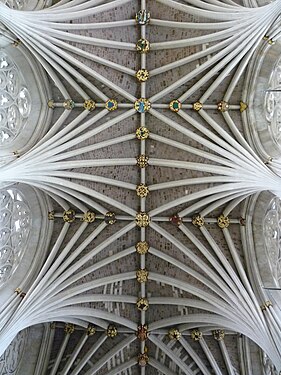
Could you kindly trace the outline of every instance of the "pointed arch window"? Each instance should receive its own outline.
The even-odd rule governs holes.
[[[269,203],[266,211],[263,223],[263,232],[266,250],[269,261],[271,268],[272,276],[277,284],[281,285],[281,202],[278,197],[274,197]]]
[[[281,58],[279,58],[276,63],[271,74],[265,96],[265,106],[266,118],[269,124],[270,124],[269,128],[273,138],[281,146]]]
[[[27,247],[27,244],[31,229],[32,215],[29,207],[23,194],[19,190],[14,187],[0,190],[0,287],[2,287],[10,278],[15,271]]]
[[[51,95],[49,83],[45,72],[41,66],[24,46],[20,44],[16,47],[6,38],[0,34],[0,166],[7,163],[19,155],[21,155],[30,149],[46,132],[50,124],[52,114],[52,110],[48,107],[47,103]]]
[[[19,134],[23,131],[32,108],[31,97],[24,78],[20,70],[11,56],[3,51],[0,51],[0,146],[7,146],[12,143]]]
[[[42,9],[42,8],[50,6],[52,4],[52,0],[0,0],[1,2],[10,8],[18,10],[35,10]]]

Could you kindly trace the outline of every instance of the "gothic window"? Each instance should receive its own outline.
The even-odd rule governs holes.
[[[1,2],[10,8],[18,10],[29,10],[42,9],[43,7],[50,6],[52,0],[5,0],[0,0]]]
[[[0,374],[3,375],[14,375],[18,372],[18,368],[22,358],[24,351],[27,339],[27,335],[28,335],[27,331],[21,331],[9,346],[5,352],[0,358]]]
[[[4,189],[0,191],[0,288],[9,279],[17,267],[22,256],[26,249],[31,227],[31,213],[28,205],[22,193],[15,188],[10,188],[8,189]]]
[[[270,125],[271,130],[274,138],[278,143],[281,143],[281,57],[276,63],[271,75],[269,82],[269,87],[266,93],[265,98],[265,102],[266,118]]]
[[[272,275],[280,284],[281,276],[281,233],[280,235],[281,227],[281,203],[279,198],[275,197],[270,201],[264,220],[263,228],[265,244],[267,252],[272,269],[273,275]]]
[[[0,50],[0,146],[7,145],[11,143],[19,134],[24,129],[32,106],[30,94],[25,81],[19,69],[13,59],[4,52]]]

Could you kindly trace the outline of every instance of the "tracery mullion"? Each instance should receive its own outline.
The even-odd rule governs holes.
[[[196,8],[195,8],[194,12],[197,14],[198,8],[200,8],[199,10],[211,9],[215,9],[219,10],[220,13],[224,13],[226,7],[224,7],[224,6],[219,9],[216,8],[217,3],[215,0],[213,1],[209,1],[207,5],[206,2],[202,2],[199,0],[200,4],[200,6]],[[250,157],[246,164],[248,163],[252,165],[248,168],[251,169],[251,167],[254,175],[256,169],[259,164],[260,160],[256,160],[255,156],[251,152],[249,148],[243,147],[251,156]],[[69,164],[63,162],[62,164],[60,163],[56,163],[58,168],[54,173],[54,177],[58,176],[59,171],[58,173],[59,168],[63,168],[67,166]],[[226,197],[222,195],[215,193],[215,196],[219,205],[220,205],[224,203],[223,199],[227,198]],[[65,4],[65,6],[61,8],[59,8],[59,12],[54,12],[55,19],[58,14],[63,15],[63,10],[67,9],[68,5],[69,4]],[[48,184],[46,184],[46,188],[48,186],[54,190],[54,189],[58,189],[57,191],[59,191],[58,187],[59,184],[58,181],[56,183]],[[237,163],[234,167],[235,171],[239,171],[237,165],[238,163],[242,170],[244,166],[244,163],[245,159],[241,163],[240,160],[237,160]],[[234,195],[229,195],[229,199],[234,199],[234,198],[238,200],[241,198],[239,194],[240,194],[240,190],[239,192],[236,191]],[[73,200],[69,202],[73,203],[74,199],[81,199],[82,197],[80,193],[77,188],[78,193],[73,195]],[[80,9],[86,10],[87,9],[87,4],[82,1],[76,2],[75,0],[75,4],[82,3]],[[75,174],[70,174],[70,172],[66,172],[62,174],[64,178],[72,178]],[[140,174],[141,174],[141,180],[142,184],[144,182],[145,184],[145,170],[142,170]],[[62,158],[61,160],[65,160],[67,158],[63,158],[62,155],[58,155],[58,157],[54,157],[52,160],[56,162]],[[141,205],[141,210],[145,211],[145,199],[141,199],[140,201]],[[145,114],[141,114],[141,126],[145,126]],[[246,193],[249,194],[253,192],[243,188],[243,192],[241,191],[242,196],[245,197]],[[67,299],[67,304],[68,302],[70,303],[80,301],[81,303],[81,299],[74,299],[71,298]],[[145,238],[144,234],[145,232],[145,228],[141,228],[141,238],[144,242]],[[45,163],[46,171],[50,166],[50,169],[52,169],[52,165],[50,163],[50,159],[49,161]],[[141,152],[145,151],[145,141],[141,141]],[[141,94],[145,97],[145,85],[142,84]],[[270,175],[269,171],[268,173],[268,168],[264,168],[262,167],[264,166],[260,165],[261,169],[263,168],[263,170],[266,174]],[[214,206],[212,205],[210,206],[201,212],[203,212],[207,213],[209,208],[209,212]],[[117,182],[117,186],[123,186],[121,187],[129,188],[129,186],[127,183],[126,185],[121,183],[123,185],[118,185],[120,183],[118,182]],[[77,174],[77,178],[79,175],[79,179],[87,179],[87,176],[83,177],[82,174]],[[66,289],[63,289],[60,293],[61,296],[65,296],[66,292]],[[160,0],[160,2],[165,3],[165,2],[170,4],[175,2],[170,1]],[[240,7],[239,7],[242,13],[245,13],[245,19],[246,17],[246,12],[244,8]],[[38,163],[39,165],[41,160],[40,158],[44,156],[44,151],[38,160],[37,158]],[[131,361],[127,362],[130,364],[128,368],[135,363],[136,363],[135,359],[132,363]],[[34,173],[34,178],[37,179],[41,177],[39,176]],[[133,160],[125,159],[127,160],[123,162],[127,164],[128,160],[129,160],[132,164]],[[86,152],[85,148],[81,153],[87,152],[91,150],[88,148]],[[198,5],[198,0],[196,4],[196,0],[195,1],[195,2],[190,1],[192,2],[190,3],[194,3],[194,5]],[[239,159],[240,159],[240,155],[241,154],[237,153],[237,159]],[[43,174],[48,177],[48,172],[45,172],[41,174]],[[142,352],[144,348],[144,343],[141,344]],[[82,165],[78,163],[74,165],[78,167],[77,168]],[[224,146],[220,145],[216,150],[218,150]],[[129,213],[134,217],[135,213],[133,215],[133,210]],[[141,370],[143,375],[145,371],[143,367]],[[162,166],[167,167],[165,166],[169,166],[163,162]],[[133,188],[132,184],[130,184],[130,190],[134,189]],[[144,257],[141,257],[142,261],[142,267],[144,263],[143,261]],[[54,314],[60,311],[58,311],[58,310],[54,309]],[[113,180],[109,179],[105,181],[108,182],[113,182],[111,181]],[[32,158],[30,158],[28,162],[32,163]],[[192,182],[197,184],[199,180],[194,181]],[[142,286],[141,288],[142,292],[144,290],[144,286]],[[109,294],[106,298],[110,299],[111,297]],[[63,301],[62,304],[57,307],[62,307],[64,303]],[[71,315],[70,313],[67,317],[71,319]],[[227,324],[227,320],[222,320],[222,323],[226,322]],[[233,182],[232,177],[230,177],[230,182]],[[154,220],[158,219],[154,215],[153,220]],[[248,17],[250,13],[247,13],[247,19],[251,17]],[[196,207],[196,203],[195,202],[192,207]],[[142,56],[142,63],[145,59],[144,56],[143,58]],[[72,157],[78,156],[73,154],[72,154],[71,158]],[[213,180],[214,183],[220,181],[216,180]],[[64,309],[65,312],[68,312],[70,310]],[[228,151],[231,153],[231,146]],[[206,178],[205,182],[209,181],[206,176]],[[208,204],[211,203],[211,200],[208,200]],[[67,194],[62,197],[67,198]],[[231,207],[232,201],[230,204],[229,202],[229,207]],[[74,309],[76,313],[78,313],[78,308],[77,310],[76,310]],[[98,147],[97,144],[92,147]],[[68,289],[73,292],[72,288]],[[229,26],[225,29],[229,30]],[[154,162],[152,158],[152,166]],[[224,188],[224,184],[220,185]],[[91,201],[87,200],[87,204]],[[91,1],[87,2],[92,4],[92,2]],[[214,12],[211,17],[211,19],[214,15]],[[213,176],[219,179],[220,177]],[[60,194],[64,193],[61,190]],[[53,289],[58,291],[58,288]],[[247,184],[248,182],[252,180],[247,180]],[[71,191],[67,189],[68,193]],[[61,285],[60,283],[60,288],[62,284],[63,286],[63,281]],[[151,301],[153,305],[153,298]],[[142,314],[142,318],[144,316],[143,312]],[[111,371],[113,374],[114,369]],[[142,1],[142,4],[146,2]],[[230,157],[229,160],[233,160]],[[162,161],[160,159],[160,165]],[[211,189],[209,192],[213,192]],[[82,312],[80,316],[83,316]],[[260,340],[259,336],[257,340]],[[89,375],[93,373],[89,372]],[[109,314],[107,317],[110,318]],[[74,13],[74,8],[72,10]],[[59,147],[57,149],[61,150]],[[201,113],[204,115],[204,112]],[[197,320],[200,322],[200,319]],[[119,365],[121,366],[120,369],[123,365]],[[211,4],[212,6],[208,6]],[[215,6],[214,8],[213,6],[214,4]],[[65,15],[66,16],[68,16],[68,15],[69,14]],[[46,150],[46,154],[47,156],[47,152]],[[151,226],[155,224],[153,222],[153,224]],[[227,285],[225,285],[226,289]],[[96,298],[100,298],[102,297],[98,297]],[[153,360],[152,358],[152,362],[153,364]],[[71,17],[73,16],[69,16],[70,18]],[[142,29],[144,30],[143,26]],[[79,310],[79,311],[83,311],[82,310]],[[119,323],[121,324],[120,320]],[[244,145],[245,144],[241,145],[244,146]],[[70,155],[70,154],[71,153],[67,154]],[[33,174],[33,173],[34,172],[30,173]],[[163,186],[165,186],[164,183]],[[187,208],[190,209],[190,208],[191,207]],[[90,272],[88,269],[87,272],[89,271]],[[83,310],[84,311],[86,311],[87,310]],[[50,316],[47,317],[50,318]],[[215,320],[212,321],[215,322]],[[73,2],[72,5],[74,4]],[[234,8],[235,10],[235,5]],[[47,28],[48,29],[49,25]],[[233,148],[235,147],[234,145]],[[51,150],[50,153],[51,155]],[[58,151],[61,152],[63,151]],[[82,299],[84,298],[83,296]],[[86,317],[86,312],[85,315]]]

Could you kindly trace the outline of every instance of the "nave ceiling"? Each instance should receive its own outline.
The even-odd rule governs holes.
[[[1,147],[0,155],[1,221],[0,233],[2,262],[0,344],[2,356],[0,362],[0,373],[64,375],[211,374],[225,375],[278,374],[281,369],[280,349],[279,244],[279,203],[280,189],[279,141],[280,31],[281,0],[271,2],[216,0],[129,0],[102,1],[98,0],[63,0],[53,5],[45,2],[17,4],[6,1],[0,4],[1,37],[0,82]]]

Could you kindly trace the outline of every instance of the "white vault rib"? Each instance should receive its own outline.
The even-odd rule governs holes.
[[[148,343],[157,347],[175,363],[182,372],[192,375],[199,369],[206,375],[210,374],[209,367],[219,368],[204,339],[200,345],[209,362],[208,369],[184,338],[178,341],[197,363],[198,368],[194,370],[156,335],[176,325],[183,333],[194,328],[214,330],[218,327],[243,334],[257,343],[272,359],[277,369],[281,369],[280,338],[274,324],[260,312],[260,302],[253,292],[229,231],[224,229],[223,235],[234,265],[225,256],[223,246],[216,241],[208,227],[201,227],[198,239],[190,228],[191,222],[179,222],[177,236],[158,223],[160,213],[165,225],[170,219],[167,210],[174,209],[180,219],[189,219],[191,214],[198,213],[203,217],[222,207],[225,215],[232,212],[245,197],[268,189],[281,197],[281,169],[279,161],[273,160],[266,165],[249,145],[228,113],[222,114],[223,126],[207,111],[214,108],[208,102],[229,74],[234,74],[223,99],[229,101],[237,84],[264,35],[279,36],[281,0],[276,1],[261,8],[248,8],[238,5],[233,1],[217,1],[186,0],[180,3],[174,0],[157,0],[157,2],[192,16],[204,18],[204,22],[177,22],[153,18],[150,25],[162,27],[209,31],[204,35],[170,41],[151,42],[150,47],[153,52],[213,43],[209,48],[151,70],[150,78],[187,65],[207,56],[211,57],[150,97],[149,115],[133,107],[137,100],[136,96],[80,61],[79,56],[133,77],[136,72],[132,69],[83,50],[81,45],[133,51],[137,48],[133,43],[78,35],[75,31],[133,27],[136,21],[129,20],[95,23],[75,22],[119,7],[132,5],[132,0],[105,1],[101,0],[64,0],[43,11],[25,12],[14,11],[0,3],[0,21],[39,61],[53,80],[65,100],[69,100],[69,87],[82,98],[81,105],[71,112],[64,109],[47,134],[32,149],[0,168],[0,186],[18,182],[31,185],[47,193],[66,210],[76,205],[84,214],[91,208],[104,216],[107,212],[106,204],[122,211],[122,228],[112,231],[99,243],[108,226],[104,221],[88,233],[89,223],[83,221],[69,239],[70,224],[63,225],[44,265],[23,299],[14,295],[0,310],[0,352],[3,352],[19,331],[31,325],[57,320],[76,324],[86,328],[90,322],[105,332],[110,321],[121,326],[126,337],[117,346],[106,353],[87,370],[87,375],[93,375],[136,339],[137,323],[132,319],[101,308],[99,303],[121,303],[134,306],[138,298],[147,299],[156,316],[152,319],[144,308],[139,314],[139,322],[142,326],[149,325]],[[137,141],[131,130],[113,139],[97,141],[97,137],[120,123],[125,124],[140,111],[139,121],[140,130],[151,127],[150,139],[186,154],[183,160],[150,157],[149,166],[182,170],[186,178],[149,184],[149,174],[144,167],[139,170],[139,182],[157,194],[161,190],[187,186],[197,187],[202,185],[202,189],[150,206],[144,196],[137,197],[141,212],[147,212],[151,221],[149,230],[143,225],[136,229],[138,238],[143,243],[149,240],[152,231],[160,235],[163,241],[185,257],[181,261],[172,253],[168,255],[156,247],[151,247],[151,254],[169,267],[174,267],[202,284],[201,288],[181,279],[151,271],[147,280],[138,284],[138,295],[95,292],[91,290],[121,282],[127,284],[136,278],[136,269],[118,272],[86,282],[84,278],[121,259],[125,261],[135,250],[133,244],[117,253],[110,252],[116,241],[132,233],[137,225],[135,208],[83,184],[91,182],[117,187],[129,193],[136,189],[136,184],[109,176],[101,177],[95,173],[95,168],[136,166],[136,157],[114,157],[88,158],[86,154],[118,145],[124,149],[129,142]],[[177,288],[195,298],[155,295],[148,297],[152,283],[161,283],[170,288]],[[195,313],[162,319],[157,312],[162,306],[175,306],[200,310]],[[100,83],[124,99],[113,116],[109,117],[104,105],[109,99],[102,89]],[[104,336],[70,373],[76,375],[106,341]],[[183,106],[177,114],[167,115],[169,108],[166,98],[175,92]],[[157,133],[152,127],[155,120],[180,136],[180,141]],[[135,357],[116,364],[109,374],[126,371],[137,364]],[[220,343],[220,349],[230,375],[235,375],[225,343]],[[175,374],[173,370],[151,356],[150,366],[168,374]],[[82,106],[91,96],[96,97],[103,103],[98,102],[95,115]],[[144,271],[150,267],[146,254],[139,253],[137,267]],[[187,103],[196,92],[200,106],[197,117],[191,113],[194,105]],[[150,151],[148,140],[142,139],[139,145],[140,155],[146,155]],[[141,54],[136,63],[143,70],[147,68],[149,55]],[[56,372],[69,338],[66,337],[52,371]],[[143,99],[147,97],[149,81],[140,83],[140,94]],[[146,39],[149,34],[147,25],[141,25],[139,37]],[[146,340],[141,340],[139,344],[140,354],[146,354]],[[62,374],[69,372],[75,359],[69,359]],[[85,337],[76,348],[75,357],[86,342]],[[146,9],[150,1],[140,0],[140,9]],[[197,270],[185,263],[186,258],[196,264]],[[201,158],[200,163],[188,159],[189,155]],[[95,259],[102,251],[107,255],[101,260]],[[140,371],[144,375],[146,370],[144,365]],[[89,138],[94,143],[85,145]],[[194,171],[199,177],[190,177]],[[208,84],[203,93],[198,93]],[[86,263],[93,259],[92,266]]]

